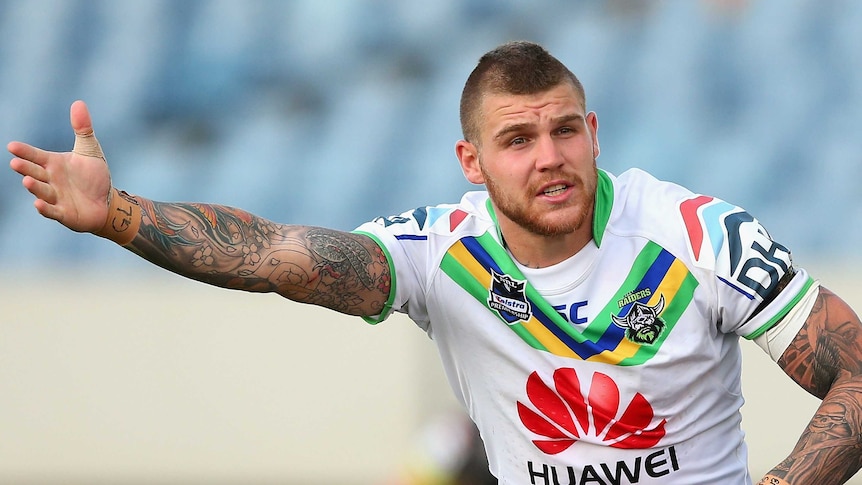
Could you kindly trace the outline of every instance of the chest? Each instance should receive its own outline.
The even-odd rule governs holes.
[[[475,344],[485,341],[490,345],[509,340],[500,333],[514,336],[529,348],[560,357],[626,366],[641,365],[659,355],[671,335],[681,337],[696,345],[704,342],[694,341],[715,336],[709,325],[711,317],[706,300],[699,297],[697,280],[683,261],[655,243],[626,240],[627,245],[599,250],[595,246],[554,267],[538,270],[520,267],[513,260],[501,261],[464,251],[455,272],[452,260],[432,284],[428,304],[437,335],[442,332],[453,335],[454,339]]]

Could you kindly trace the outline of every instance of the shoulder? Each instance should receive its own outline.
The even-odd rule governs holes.
[[[475,232],[482,233],[494,224],[487,208],[488,196],[485,191],[472,191],[466,193],[458,203],[452,204],[442,204],[420,207],[395,215],[377,218],[360,226],[358,230],[377,234],[382,232],[390,234],[399,239],[422,239],[446,237],[450,235],[471,233]]]
[[[488,196],[483,192],[468,192],[458,203],[419,207],[396,215],[376,218],[359,226],[354,232],[371,237],[382,248],[389,263],[392,280],[392,286],[395,290],[392,308],[407,313],[425,329],[428,325],[428,316],[425,308],[428,290],[431,281],[439,272],[440,264],[449,249],[462,237],[481,235],[494,225],[486,207]]]
[[[744,253],[753,248],[769,247],[782,247],[773,242],[764,226],[744,208],[714,196],[697,193],[676,183],[661,180],[642,170],[630,169],[613,179],[613,206],[608,230],[619,235],[646,237],[681,255],[686,253],[694,265],[712,269],[727,264],[731,272],[738,267]]]
[[[660,243],[673,245],[672,241],[681,241],[685,235],[684,224],[680,208],[686,201],[698,196],[679,184],[659,179],[640,169],[630,169],[617,176],[605,173],[612,187],[612,191],[607,191],[603,205],[609,208],[607,231],[620,236],[644,237]]]
[[[660,179],[641,169],[633,168],[627,170],[616,177],[610,176],[614,184],[615,194],[623,203],[628,211],[637,208],[647,211],[651,209],[663,210],[668,205],[677,205],[680,201],[693,195],[692,191],[676,183]]]

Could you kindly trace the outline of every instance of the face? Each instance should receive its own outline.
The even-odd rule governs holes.
[[[494,94],[485,97],[481,109],[480,139],[475,143],[461,141],[455,147],[467,179],[472,183],[484,184],[497,211],[501,227],[506,226],[541,236],[562,236],[576,232],[591,231],[591,226],[597,180],[596,164],[599,148],[596,134],[598,126],[595,113],[585,113],[581,99],[573,87],[565,83],[545,92],[533,95]]]

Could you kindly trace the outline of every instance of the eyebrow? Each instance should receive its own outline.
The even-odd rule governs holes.
[[[500,130],[494,135],[493,140],[498,140],[513,132],[518,132],[530,127],[534,126],[534,123],[517,123],[515,124],[507,125]],[[572,114],[564,115],[551,120],[554,125],[558,125],[568,123],[575,121],[583,120],[584,116],[580,114],[574,113]]]

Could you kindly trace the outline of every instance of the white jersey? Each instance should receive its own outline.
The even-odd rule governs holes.
[[[741,357],[737,337],[754,339],[789,313],[814,282],[804,270],[792,268],[789,250],[772,240],[760,223],[742,209],[715,198],[695,194],[675,184],[659,181],[637,169],[616,177],[599,170],[593,241],[571,258],[549,268],[529,269],[517,264],[503,246],[487,192],[470,192],[457,204],[422,208],[362,225],[356,231],[371,235],[387,252],[394,277],[388,308],[374,322],[386,318],[391,311],[405,312],[436,341],[450,385],[478,427],[485,444],[492,473],[507,485],[656,484],[750,484],[746,451],[741,428]]]

